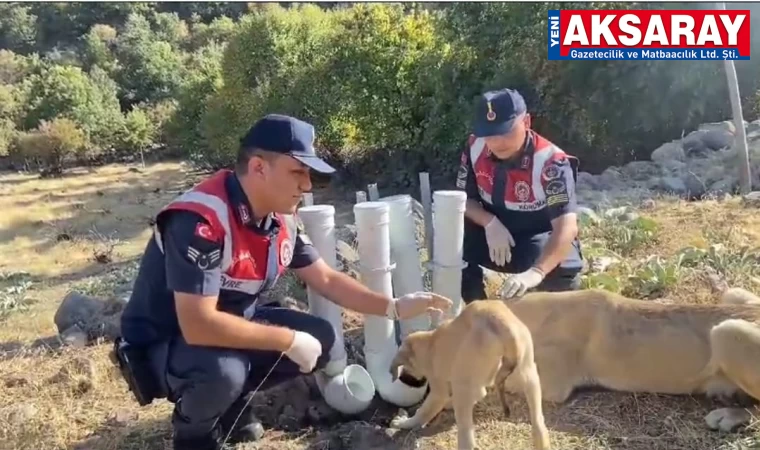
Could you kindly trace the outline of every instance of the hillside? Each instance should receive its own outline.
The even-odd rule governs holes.
[[[138,258],[149,236],[149,219],[156,209],[203,175],[185,164],[158,163],[143,169],[134,165],[108,165],[90,170],[76,170],[59,179],[40,179],[32,175],[7,174],[0,177],[0,209],[10,212],[0,218],[0,256],[2,323],[0,330],[0,377],[4,394],[0,399],[0,441],[9,443],[8,449],[170,449],[169,403],[162,401],[140,409],[108,359],[110,328],[131,288]],[[760,228],[757,224],[758,207],[726,192],[697,202],[652,190],[645,196],[629,174],[664,170],[678,160],[686,166],[705,163],[701,158],[654,162],[647,170],[639,164],[609,170],[622,176],[615,187],[601,189],[597,184],[611,175],[587,176],[578,189],[584,205],[581,233],[584,252],[589,264],[584,279],[585,286],[601,287],[647,301],[694,303],[716,302],[719,291],[729,285],[760,292]],[[729,450],[760,443],[752,428],[727,435],[707,431],[703,418],[713,404],[704,399],[587,391],[565,405],[544,407],[556,448],[645,450],[700,449]],[[337,418],[308,383],[300,379],[253,399],[268,427],[264,442],[239,449],[283,449],[444,449],[453,448],[456,436],[452,413],[444,412],[426,432],[395,432],[385,427],[397,411],[378,400],[356,420]],[[475,408],[477,430],[487,448],[528,448],[529,434],[525,403],[520,397],[512,397],[513,418],[503,419],[497,399],[490,397]],[[111,316],[88,330],[62,329],[70,312],[58,312],[63,298],[72,291],[111,301]],[[315,190],[314,202],[335,204],[340,236],[350,245],[352,238],[351,192],[328,185]],[[350,359],[362,363],[362,318],[346,312],[345,329]],[[291,307],[306,308],[304,288],[288,276],[277,291],[292,298]],[[701,155],[706,158],[722,157],[720,151]],[[498,277],[492,277],[491,289],[498,287]],[[380,185],[383,196],[391,192]],[[341,255],[350,262],[350,252]]]

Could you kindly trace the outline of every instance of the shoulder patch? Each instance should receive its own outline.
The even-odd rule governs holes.
[[[220,249],[215,249],[207,252],[203,252],[191,246],[188,246],[187,252],[187,256],[200,270],[207,270],[217,268],[221,259],[221,253]]]
[[[211,226],[207,224],[199,221],[196,225],[194,233],[195,236],[209,241],[218,242],[219,237],[216,233],[211,227]]]

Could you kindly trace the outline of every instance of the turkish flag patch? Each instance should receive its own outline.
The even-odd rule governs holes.
[[[195,235],[204,239],[211,241],[217,241],[217,236],[209,225],[204,223],[197,223],[195,230]]]

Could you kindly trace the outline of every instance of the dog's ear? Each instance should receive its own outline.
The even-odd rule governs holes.
[[[392,361],[389,369],[392,377],[392,381],[395,382],[399,375],[399,369],[403,366],[407,364],[412,356],[412,350],[409,341],[405,340],[399,348],[397,352]]]

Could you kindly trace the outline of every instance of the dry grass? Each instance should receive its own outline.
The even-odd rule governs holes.
[[[148,219],[181,188],[191,185],[196,178],[178,164],[165,163],[135,173],[125,166],[109,166],[56,179],[41,180],[31,176],[5,175],[0,180],[0,273],[28,272],[34,282],[27,295],[34,300],[26,310],[12,313],[0,322],[0,444],[1,450],[45,449],[171,449],[169,419],[171,405],[163,401],[142,409],[136,404],[107,357],[108,343],[81,350],[51,350],[39,345],[36,350],[6,351],[56,333],[52,318],[58,303],[69,288],[88,282],[101,282],[100,291],[107,293],[111,278],[139,256],[149,236]],[[727,435],[707,431],[702,417],[714,406],[701,398],[595,392],[584,392],[562,406],[544,405],[555,448],[564,450],[597,449],[654,450],[702,449],[733,450],[758,447],[753,430]],[[663,199],[644,214],[658,225],[658,231],[637,245],[618,242],[627,253],[624,263],[613,271],[621,281],[636,272],[648,255],[655,254],[670,262],[685,247],[706,248],[719,242],[734,250],[741,245],[760,246],[760,225],[756,225],[757,211],[744,209],[738,200],[691,203]],[[455,449],[456,431],[452,412],[444,412],[425,431],[409,433],[386,429],[387,421],[351,422],[327,431],[308,429],[295,432],[269,431],[264,442],[254,445],[240,445],[237,449]],[[514,395],[511,418],[503,418],[498,400],[491,396],[476,407],[477,432],[482,449],[529,449],[530,427],[523,398]],[[702,265],[678,273],[664,295],[676,302],[709,302],[715,299]],[[95,262],[93,250],[109,248],[103,237],[114,238],[110,262]],[[350,204],[338,204],[338,223],[353,221]],[[736,276],[728,274],[729,281],[759,291],[745,275]],[[323,189],[315,194],[315,202],[328,201],[334,195]],[[747,262],[726,266],[744,274],[752,271]],[[602,230],[588,229],[584,238],[598,237]],[[89,232],[96,229],[103,236],[97,239]]]

